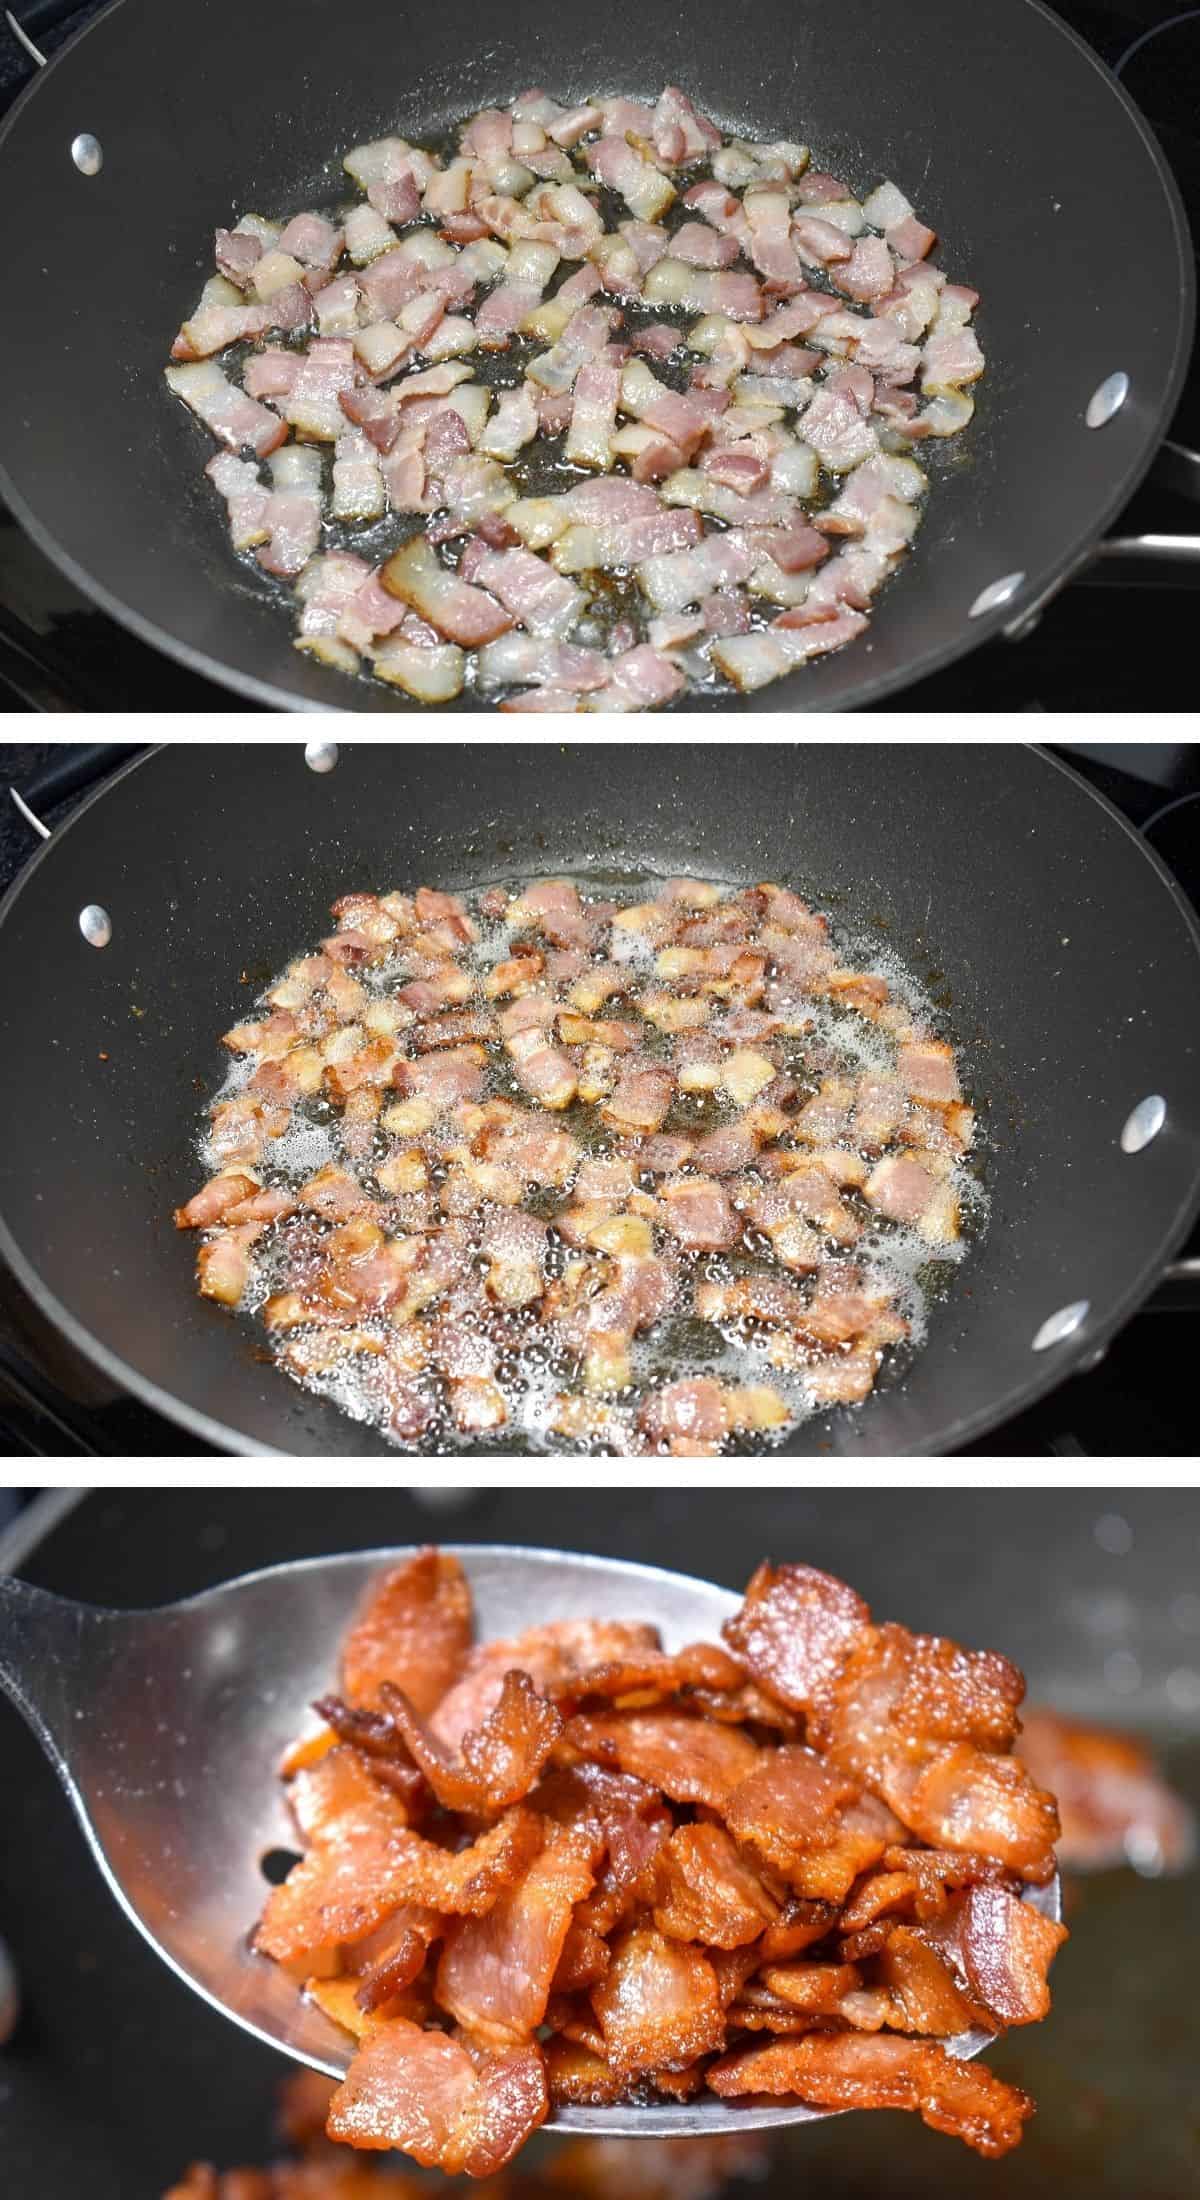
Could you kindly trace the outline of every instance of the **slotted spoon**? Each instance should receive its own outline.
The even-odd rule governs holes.
[[[179,1977],[246,2031],[329,2076],[341,2077],[355,2052],[351,2039],[308,2003],[282,1968],[253,1954],[249,1939],[268,1889],[263,1863],[297,1841],[277,1772],[280,1754],[311,1721],[310,1705],[333,1682],[340,1640],[371,1581],[412,1549],[349,1553],[266,1568],[159,1610],[121,1612],[67,1601],[13,1578],[0,1578],[0,1684],[24,1713],[62,1778],[101,1871],[132,1922]],[[556,1619],[601,1618],[653,1621],[669,1651],[700,1638],[714,1639],[741,1599],[719,1586],[654,1567],[569,1553],[497,1545],[443,1546],[461,1561],[472,1587],[479,1640],[509,1636]],[[678,2136],[808,2121],[827,2113],[796,2102],[726,2104],[713,2096],[686,2102],[558,2109],[550,2128],[615,2136]],[[958,2056],[975,2056],[991,2036],[977,2029],[946,2043]],[[1027,1897],[1057,1918],[1058,1880]]]

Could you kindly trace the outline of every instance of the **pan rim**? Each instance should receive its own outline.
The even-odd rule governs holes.
[[[1013,0],[1040,17],[1079,52],[1131,122],[1143,144],[1167,204],[1178,267],[1174,350],[1160,407],[1120,480],[1086,523],[1079,525],[1053,565],[1033,576],[1025,612],[1043,608],[1067,584],[1143,482],[1170,428],[1191,355],[1196,323],[1196,279],[1187,214],[1175,176],[1148,120],[1100,56],[1045,0]],[[377,683],[346,681],[349,690],[372,694],[373,704],[317,700],[230,665],[177,636],[111,590],[84,567],[41,520],[13,481],[0,449],[0,493],[35,544],[83,595],[139,640],[192,673],[256,704],[293,713],[344,715],[375,708],[384,717],[416,715],[391,697],[376,695]],[[858,678],[848,692],[821,700],[769,700],[773,690],[763,690],[763,699],[727,698],[714,713],[769,710],[781,716],[862,709],[898,694],[999,637],[1012,621],[1011,607],[1002,606],[974,621],[963,620],[957,633],[910,658],[897,670]],[[36,71],[0,124],[0,151],[44,80],[118,9],[138,0],[113,0]],[[440,715],[468,715],[455,709]]]
[[[1200,1153],[1196,1154],[1190,1185],[1158,1250],[1128,1282],[1102,1324],[1086,1325],[1045,1358],[1031,1378],[962,1416],[934,1436],[890,1452],[847,1451],[848,1459],[952,1456],[968,1442],[1002,1426],[1015,1412],[1026,1410],[1104,1351],[1140,1306],[1200,1214]],[[46,1283],[18,1243],[0,1207],[0,1254],[37,1308],[93,1366],[172,1423],[205,1440],[226,1456],[317,1457],[255,1438],[169,1392],[98,1339]],[[1064,760],[1039,743],[1006,743],[992,745],[1019,748],[1073,783],[1121,828],[1166,888],[1200,961],[1200,916],[1159,855],[1116,806]],[[129,776],[169,753],[176,744],[161,742],[133,759],[85,797],[62,826],[35,851],[0,901],[0,953],[4,944],[4,929],[30,879],[81,818]],[[384,1456],[417,1461],[432,1456],[421,1452],[394,1452],[385,1446]],[[765,1460],[801,1456],[783,1445]],[[575,1455],[526,1453],[525,1458]],[[375,1453],[365,1451],[336,1456],[369,1457]]]

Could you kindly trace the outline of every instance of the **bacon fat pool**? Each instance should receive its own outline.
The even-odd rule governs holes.
[[[456,1557],[427,1548],[377,1582],[342,1646],[338,1689],[315,1705],[321,1725],[289,1751],[282,1771],[304,1854],[269,1898],[254,1940],[357,2045],[327,2114],[330,2137],[474,2177],[501,2169],[556,2107],[718,2096],[727,2101],[783,2096],[820,2108],[901,2107],[991,2157],[1015,2147],[1034,2103],[962,2051],[1049,2011],[1048,1970],[1066,1933],[1037,1894],[1054,1880],[1057,1811],[1017,1757],[1024,1678],[1005,1657],[878,1622],[851,1587],[804,1564],[760,1565],[722,1639],[668,1651],[645,1620],[553,1620],[506,1641],[474,1642],[470,1586]]]
[[[291,593],[300,649],[349,674],[365,673],[430,706],[477,694],[507,710],[631,712],[701,695],[748,693],[868,633],[873,599],[909,551],[929,485],[928,456],[970,423],[984,358],[971,323],[979,295],[935,264],[936,238],[891,179],[863,191],[815,163],[806,144],[731,137],[672,85],[652,104],[616,95],[567,109],[540,87],[474,115],[434,148],[389,137],[350,149],[342,166],[359,195],[281,216],[252,208],[215,233],[214,269],[174,339],[166,382],[222,446],[204,470],[227,511],[232,549]]]
[[[208,1179],[175,1213],[179,1228],[197,1231],[200,1294],[261,1319],[280,1368],[403,1447],[442,1450],[474,1446],[700,1456],[769,1446],[814,1414],[863,1402],[881,1372],[899,1377],[986,1215],[974,1110],[937,1008],[892,951],[847,938],[788,887],[678,879],[621,882],[550,878],[451,892],[351,893],[334,904],[332,934],[289,966],[223,1039],[233,1061],[200,1138]]]

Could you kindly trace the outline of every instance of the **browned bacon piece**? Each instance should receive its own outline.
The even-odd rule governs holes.
[[[731,1796],[753,1771],[760,1754],[755,1743],[739,1730],[671,1711],[654,1710],[630,1714],[579,1714],[568,1722],[563,1739],[565,1750],[643,1779],[677,1802],[699,1804],[720,1812]]]
[[[364,2043],[331,2104],[327,2126],[330,2137],[367,2149],[401,2148],[424,2166],[479,2178],[500,2171],[544,2120],[550,2107],[541,2049],[531,2040],[497,2051],[398,2019],[380,2025]]]
[[[701,1822],[678,1828],[658,1858],[653,1918],[660,1931],[672,1939],[701,1942],[724,1949],[739,1947],[759,1938],[766,1927],[779,1918],[780,1906],[721,1826]]]
[[[616,1944],[610,1969],[591,1994],[602,2035],[606,2061],[627,2079],[672,2066],[685,2066],[724,2045],[725,2017],[713,1968],[698,1948],[668,1939],[654,1928],[639,1926],[628,1933]]]
[[[869,1608],[851,1588],[814,1568],[798,1565],[774,1566],[765,1561],[752,1577],[741,1609],[724,1627],[723,1636],[763,1686],[798,1711],[814,1710],[870,1622]]]
[[[724,2098],[787,2093],[831,2110],[862,2107],[909,2109],[918,2113],[931,2128],[957,2136],[986,2157],[1000,2156],[1019,2143],[1023,2126],[1034,2110],[1029,2098],[978,2063],[960,2063],[936,2045],[917,2040],[853,2035],[810,2034],[803,2038],[749,2049],[719,2061],[708,2073],[708,2085]]]
[[[523,1671],[513,1669],[504,1675],[499,1699],[480,1724],[462,1737],[458,1760],[420,1716],[406,1694],[386,1681],[383,1686],[384,1703],[439,1803],[449,1810],[485,1818],[521,1800],[532,1789],[562,1728],[562,1718]]]
[[[480,1727],[500,1697],[506,1674],[515,1668],[527,1673],[539,1691],[550,1696],[568,1689],[581,1674],[615,1661],[659,1650],[658,1629],[643,1623],[608,1621],[558,1621],[531,1629],[521,1636],[480,1645],[470,1655],[460,1681],[441,1699],[431,1720],[432,1730],[444,1745],[456,1749],[470,1730]]]
[[[503,1892],[486,1916],[460,1919],[450,1927],[438,1969],[435,1990],[439,2005],[476,2036],[497,2045],[530,2037],[542,2021],[575,1906],[591,1892],[599,1844],[586,1826],[552,1829],[546,1844],[513,1887]]]
[[[375,1589],[347,1637],[342,1654],[343,1693],[352,1704],[378,1704],[383,1683],[403,1691],[419,1716],[431,1712],[459,1677],[472,1643],[472,1608],[469,1588],[458,1560],[429,1547],[387,1576]]]

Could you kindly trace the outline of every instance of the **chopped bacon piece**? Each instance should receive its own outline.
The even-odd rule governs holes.
[[[740,1611],[723,1628],[724,1638],[763,1686],[793,1708],[807,1712],[816,1709],[870,1623],[870,1610],[851,1588],[829,1575],[803,1565],[773,1566],[765,1561],[753,1576]]]
[[[284,442],[288,430],[275,414],[232,385],[214,361],[205,361],[166,368],[167,384],[233,453],[248,448],[258,459],[266,456]]]
[[[402,2018],[381,2024],[362,2045],[346,2077],[331,2100],[327,2128],[330,2137],[363,2149],[403,2149],[422,2165],[478,2178],[490,2176],[508,2163],[548,2115],[549,2099],[541,2049],[530,2041],[495,2052],[463,2044],[441,2032],[424,2030]]]
[[[622,1071],[614,1091],[601,1110],[604,1120],[618,1131],[644,1133],[658,1131],[668,1112],[673,1098],[674,1078],[670,1069],[654,1066],[635,1066]]]
[[[1059,1823],[1053,1798],[1035,1785],[1022,1765],[1010,1756],[980,1751],[964,1741],[934,1749],[923,1764],[889,1766],[885,1786],[886,1799],[901,1821],[930,1846],[978,1851],[1039,1884],[1052,1876]]]
[[[952,1898],[943,1917],[917,1928],[917,1936],[948,1962],[972,1998],[1000,2024],[1013,2026],[1038,2021],[1050,2011],[1048,1970],[1067,1933],[1064,1927],[999,1885],[972,1885]]]
[[[1034,2106],[1027,2096],[978,2064],[961,2064],[934,2043],[878,2036],[810,2034],[802,2038],[752,2048],[719,2061],[707,2074],[707,2084],[725,2099],[749,2095],[791,2094],[823,2108],[886,2107],[914,2110],[932,2128],[961,2138],[978,2152],[993,2159],[1015,2147]]]
[[[450,1928],[438,1969],[435,1992],[439,2004],[475,2035],[497,2045],[527,2037],[543,2022],[551,1988],[576,1904],[588,1896],[594,1883],[593,1862],[599,1844],[588,1837],[586,1827],[557,1827],[517,1883],[502,1894],[485,1917],[463,1919]]]
[[[513,1874],[541,1842],[538,1820],[518,1808],[470,1846],[454,1855],[407,1828],[399,1800],[381,1787],[376,1802],[361,1804],[339,1815],[269,1898],[254,1944],[277,1961],[321,1960],[337,1945],[362,1940],[407,1903],[426,1904],[444,1914],[485,1914]]]
[[[377,1704],[384,1683],[402,1690],[419,1715],[428,1715],[459,1678],[471,1645],[472,1610],[469,1586],[457,1560],[428,1547],[382,1580],[374,1590],[346,1640],[342,1655],[342,1683],[351,1704]]]
[[[781,1907],[720,1825],[699,1823],[679,1828],[660,1853],[656,1869],[654,1920],[659,1930],[673,1940],[698,1941],[724,1949],[737,1948],[759,1938],[766,1927],[778,1918]]]
[[[528,1674],[513,1669],[504,1676],[500,1697],[479,1726],[462,1737],[458,1762],[400,1689],[385,1683],[385,1704],[437,1799],[447,1809],[482,1817],[520,1801],[533,1787],[563,1725],[558,1713],[536,1690]]]
[[[569,1749],[602,1764],[647,1781],[677,1802],[700,1804],[720,1812],[753,1770],[760,1755],[754,1743],[737,1728],[713,1725],[670,1710],[623,1715],[578,1714],[568,1722],[563,1740]]]
[[[431,1722],[435,1734],[450,1748],[460,1747],[465,1734],[482,1724],[499,1699],[506,1674],[515,1668],[528,1674],[537,1688],[550,1696],[560,1692],[581,1674],[623,1658],[659,1648],[657,1629],[638,1622],[559,1621],[536,1627],[519,1637],[487,1643],[472,1652],[461,1680],[441,1700]]]
[[[628,2079],[673,2066],[684,2066],[724,2045],[725,2019],[715,1971],[696,1947],[669,1939],[655,1929],[639,1925],[616,1942],[609,1970],[590,1996],[602,2031],[606,2061]]]

